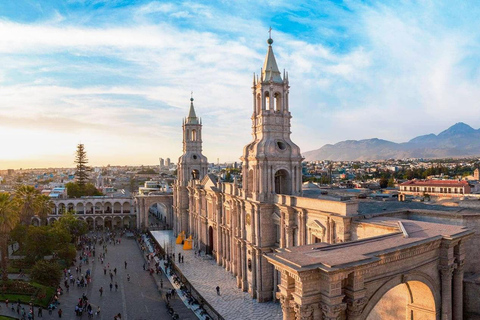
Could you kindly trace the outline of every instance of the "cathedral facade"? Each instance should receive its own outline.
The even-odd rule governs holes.
[[[188,236],[192,235],[196,247],[214,257],[218,264],[237,277],[237,285],[259,301],[268,301],[274,299],[281,276],[266,259],[265,255],[277,249],[320,242],[332,243],[349,240],[349,216],[357,212],[357,205],[353,202],[340,202],[306,198],[302,197],[302,158],[299,147],[290,139],[290,124],[289,85],[288,74],[279,72],[272,46],[273,40],[269,37],[266,58],[260,74],[253,78],[252,141],[244,147],[242,159],[242,183],[224,183],[207,173],[207,159],[202,155],[201,120],[196,116],[192,98],[189,115],[183,121],[183,153],[178,162],[178,178],[174,186],[174,199],[173,203],[174,217],[173,227],[176,234],[183,232]]]

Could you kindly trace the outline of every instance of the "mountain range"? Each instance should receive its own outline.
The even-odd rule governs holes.
[[[411,158],[432,158],[467,157],[480,155],[480,129],[474,129],[465,123],[459,122],[447,129],[437,135],[433,134],[424,135],[416,137],[407,142],[401,143],[396,143],[389,141],[376,138],[361,140],[348,140],[339,142],[335,144],[327,144],[318,149],[302,153],[306,161],[325,160],[363,161],[370,160],[396,159]]]

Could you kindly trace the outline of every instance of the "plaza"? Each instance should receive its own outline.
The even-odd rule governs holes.
[[[96,244],[96,261],[82,266],[83,274],[90,268],[92,277],[92,281],[88,286],[83,288],[72,284],[67,292],[62,280],[63,294],[59,298],[60,303],[57,309],[53,310],[52,316],[44,309],[42,319],[58,319],[58,308],[63,310],[62,319],[72,319],[88,318],[86,313],[81,317],[75,316],[75,307],[81,297],[85,293],[94,310],[99,306],[101,310],[100,315],[94,315],[94,319],[111,319],[120,312],[122,320],[170,319],[171,315],[167,311],[165,302],[162,297],[166,291],[173,288],[164,275],[151,275],[142,268],[145,261],[144,255],[135,239],[122,237],[119,245],[108,244],[107,251],[103,265],[98,259],[98,255],[102,252],[101,245]],[[198,319],[178,298],[171,300],[171,305],[180,318],[189,320]],[[109,265],[111,270],[117,269],[116,275],[114,274],[112,284],[118,283],[118,292],[114,287],[110,290],[110,280],[109,273],[104,275],[103,267]],[[6,308],[4,303],[1,304],[0,314],[15,317],[22,318],[16,312]],[[161,278],[163,282],[163,288],[156,287]],[[71,267],[71,273],[76,277],[75,267]],[[38,308],[35,306],[35,318],[38,319]],[[103,294],[101,297],[99,290],[103,286]],[[28,306],[24,305],[25,309],[28,313]],[[127,268],[123,265],[127,261]],[[129,282],[127,275],[131,276]]]

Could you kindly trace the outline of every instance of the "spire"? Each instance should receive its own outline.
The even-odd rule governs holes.
[[[262,81],[271,81],[279,83],[282,83],[283,81],[281,78],[281,74],[278,68],[274,54],[272,48],[273,40],[271,37],[271,27],[269,30],[269,38],[267,41],[268,45],[269,44],[267,53],[264,64],[262,70]]]
[[[193,98],[193,92],[191,92],[191,97],[190,101],[191,101],[189,112],[186,123],[189,124],[198,124],[199,122],[197,117],[195,111],[193,103],[194,99]]]

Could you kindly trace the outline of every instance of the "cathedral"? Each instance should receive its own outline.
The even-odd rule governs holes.
[[[473,296],[478,296],[480,288],[471,277],[480,275],[480,213],[476,210],[409,209],[407,202],[388,211],[371,201],[325,199],[302,189],[302,158],[299,147],[291,141],[289,90],[288,73],[280,73],[272,47],[273,40],[269,37],[267,52],[261,73],[253,78],[252,141],[244,147],[242,159],[242,181],[231,183],[221,181],[214,175],[208,173],[208,160],[202,153],[202,121],[196,114],[192,97],[189,113],[183,122],[183,155],[178,159],[177,176],[173,190],[173,231],[175,235],[184,232],[187,237],[192,236],[196,248],[210,254],[218,264],[236,277],[238,287],[260,302],[280,300],[284,320],[345,319],[462,319],[464,312],[477,312],[478,307]]]
[[[268,301],[274,299],[279,277],[263,255],[279,248],[321,241],[334,242],[337,237],[343,240],[344,236],[334,229],[343,229],[343,222],[340,217],[338,223],[326,216],[312,217],[313,225],[307,231],[306,216],[311,199],[304,199],[304,208],[297,208],[302,191],[302,157],[299,148],[291,139],[288,73],[280,73],[272,47],[273,40],[269,37],[266,57],[260,74],[254,77],[252,91],[253,96],[252,117],[252,141],[244,147],[242,158],[242,184],[219,182],[216,176],[207,173],[207,159],[202,153],[202,122],[196,115],[192,97],[188,117],[183,120],[183,153],[178,162],[178,176],[174,188],[174,232],[193,236],[196,247],[214,256],[218,264],[223,266],[236,276],[238,286],[260,301]],[[341,214],[347,210],[347,205],[341,204],[330,209]]]

